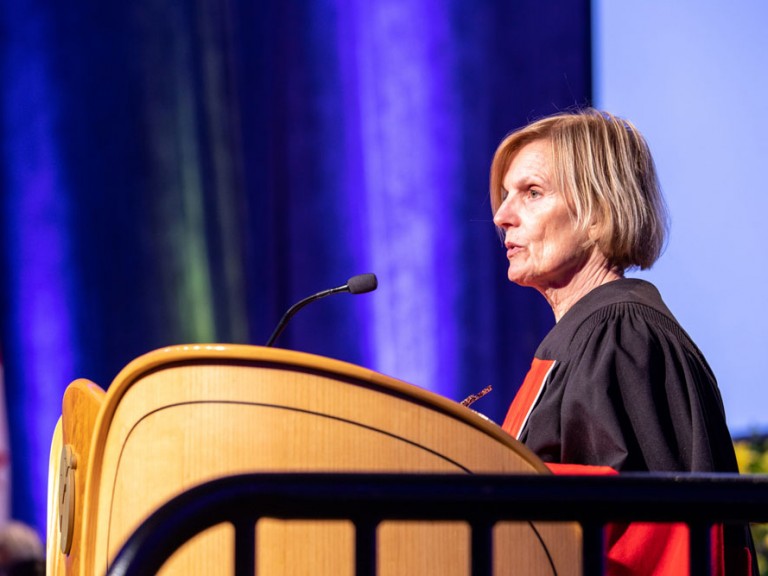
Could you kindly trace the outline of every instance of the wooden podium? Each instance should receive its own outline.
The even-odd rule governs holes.
[[[346,472],[549,473],[537,457],[482,416],[446,398],[360,367],[322,357],[280,349],[216,344],[180,346],[154,351],[133,361],[120,373],[106,392],[88,380],[77,380],[67,388],[51,451],[47,551],[48,575],[103,575],[124,541],[151,512],[172,497],[207,480],[246,472]],[[353,573],[353,526],[345,522],[261,520],[257,526],[257,573],[275,575],[344,575]],[[388,522],[379,527],[378,567],[380,575],[468,575],[469,530],[459,522],[422,523]],[[577,574],[580,570],[580,530],[575,524],[507,523],[497,526],[494,534],[495,574],[552,574]],[[232,527],[220,525],[206,531],[180,549],[163,568],[161,574],[207,575],[232,573]]]

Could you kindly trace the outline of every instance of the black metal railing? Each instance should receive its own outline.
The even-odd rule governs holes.
[[[741,476],[734,474],[628,474],[606,477],[528,475],[391,474],[240,474],[215,480],[194,488],[169,501],[148,518],[129,539],[109,568],[108,576],[143,576],[156,573],[171,554],[194,535],[225,521],[235,526],[235,575],[253,576],[255,568],[255,524],[259,518],[298,519],[348,519],[355,524],[355,562],[357,575],[376,575],[376,528],[384,520],[465,521],[471,528],[471,572],[473,576],[492,575],[492,528],[499,521],[576,521],[583,529],[583,575],[603,574],[603,528],[608,523],[637,521],[686,523],[690,528],[690,574],[710,574],[710,529],[713,524],[768,522],[768,476]]]

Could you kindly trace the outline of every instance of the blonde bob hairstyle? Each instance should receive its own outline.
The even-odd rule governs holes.
[[[574,112],[556,114],[536,121],[510,134],[501,142],[493,158],[490,177],[491,206],[495,215],[505,196],[503,181],[515,155],[526,145],[534,141],[543,140],[551,142],[555,184],[564,195],[576,225],[586,230],[595,224],[597,232],[596,243],[611,265],[621,271],[633,268],[648,269],[658,259],[664,247],[668,226],[668,216],[652,157],[647,143],[635,126],[627,121],[607,113],[590,108]]]

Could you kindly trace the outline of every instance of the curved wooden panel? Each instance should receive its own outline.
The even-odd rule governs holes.
[[[64,556],[60,549],[60,528],[59,523],[60,505],[59,500],[60,478],[60,459],[63,446],[62,431],[62,418],[59,418],[53,433],[49,458],[48,485],[47,513],[46,564],[46,570],[47,576],[59,576],[65,574]]]
[[[85,480],[84,497],[78,510],[80,530],[70,574],[103,573],[125,539],[152,510],[173,496],[203,481],[242,472],[269,471],[306,471],[500,473],[549,473],[535,456],[493,424],[472,411],[438,395],[357,366],[292,351],[245,346],[206,345],[169,348],[145,355],[126,366],[110,387],[93,422],[87,470],[78,470],[78,477]],[[351,528],[338,523],[261,521],[258,527],[259,573],[302,574],[312,565],[316,574],[346,574],[352,569]],[[465,574],[468,546],[467,528],[456,524],[433,526],[394,523],[381,527],[381,566],[383,574]],[[503,543],[498,573],[504,573],[514,560],[515,573],[552,573],[551,556],[560,575],[579,570],[578,529],[572,526],[536,527],[523,523],[498,528],[505,533],[496,540]],[[206,554],[217,559],[215,573],[222,573],[221,557],[231,535],[224,529],[210,536],[207,532],[173,557],[162,574],[209,574],[212,567],[204,562]]]

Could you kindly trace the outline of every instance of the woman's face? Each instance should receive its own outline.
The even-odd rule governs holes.
[[[541,291],[568,286],[586,264],[592,249],[587,248],[587,233],[577,227],[567,205],[562,191],[556,188],[551,145],[548,140],[536,140],[522,147],[514,157],[503,180],[504,198],[494,217],[494,222],[504,233],[504,244],[507,250],[509,280],[520,285],[533,287]]]

